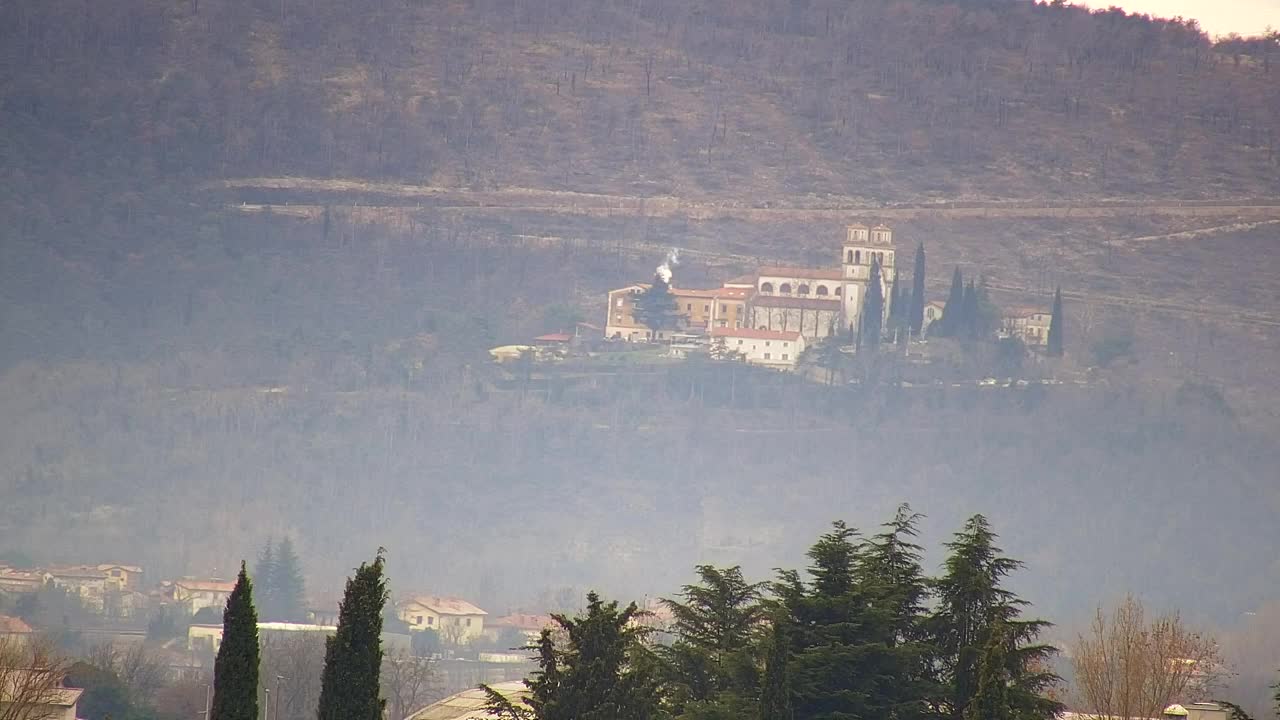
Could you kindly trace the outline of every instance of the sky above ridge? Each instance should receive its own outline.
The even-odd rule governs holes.
[[[1234,32],[1244,35],[1258,35],[1269,25],[1280,30],[1280,0],[1085,0],[1084,4],[1092,8],[1119,6],[1131,13],[1137,12],[1163,17],[1195,18],[1210,35],[1224,35]]]

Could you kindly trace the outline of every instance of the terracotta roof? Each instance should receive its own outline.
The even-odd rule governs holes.
[[[723,287],[717,291],[717,297],[725,299],[744,299],[750,296],[754,291],[754,284],[749,288]]]
[[[509,627],[529,631],[539,631],[545,628],[553,627],[556,623],[552,617],[547,615],[521,614],[517,613],[497,618],[487,622],[486,627]]]
[[[33,628],[20,618],[4,615],[0,615],[0,634],[6,635],[17,634],[29,634],[34,632]]]
[[[760,307],[772,307],[839,311],[842,301],[835,299],[765,295],[758,296],[753,300],[753,304]]]
[[[235,586],[235,582],[216,580],[181,579],[174,582],[174,586],[183,588],[192,591],[232,592]]]
[[[843,279],[842,270],[831,268],[772,267],[762,267],[757,274],[761,277],[769,276],[789,278],[804,279],[838,280]]]
[[[687,297],[714,298],[720,292],[720,288],[712,289],[700,289],[688,288],[670,287],[670,293],[676,297]]]
[[[801,337],[801,333],[794,331],[776,331],[747,328],[713,328],[712,333],[713,337],[726,337],[767,340],[782,340],[795,341]]]
[[[636,289],[647,290],[653,286],[649,283],[634,283],[623,287],[614,289],[609,291],[609,294],[633,290]]]
[[[47,569],[48,574],[57,577],[94,578],[105,578],[107,573],[98,566],[76,565],[70,566],[53,566]]]
[[[120,564],[107,563],[96,565],[97,569],[102,570],[120,569],[132,573],[142,573],[143,569],[139,566],[126,565]]]
[[[440,615],[487,615],[488,613],[465,600],[454,597],[426,596],[416,596],[401,603],[401,607],[416,603]]]

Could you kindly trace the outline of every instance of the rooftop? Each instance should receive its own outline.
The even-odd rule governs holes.
[[[225,581],[218,579],[191,579],[186,578],[174,581],[174,586],[193,591],[200,591],[223,592],[229,593],[233,591],[235,586],[235,582]]]
[[[841,270],[836,268],[819,268],[785,267],[776,266],[774,267],[761,267],[758,274],[761,278],[766,276],[801,279],[843,280],[843,274]]]
[[[487,615],[488,613],[467,601],[459,598],[424,595],[414,597],[399,604],[402,608],[411,604],[418,604],[440,615]]]
[[[535,631],[554,626],[556,621],[549,615],[525,614],[517,613],[500,617],[486,623],[487,627],[512,627],[520,630]]]
[[[764,296],[757,296],[753,302],[758,307],[772,307],[839,311],[842,302],[838,299],[831,299],[766,295]]]
[[[20,618],[4,615],[0,615],[0,635],[27,634],[34,632],[33,628]]]
[[[483,719],[495,717],[484,710],[489,697],[480,688],[473,688],[459,693],[432,704],[410,715],[406,720],[458,720]],[[507,699],[517,703],[528,695],[528,690],[522,681],[495,683],[490,687]]]
[[[777,331],[746,328],[713,328],[712,333],[713,337],[727,337],[752,339],[797,341],[802,335],[796,331]]]

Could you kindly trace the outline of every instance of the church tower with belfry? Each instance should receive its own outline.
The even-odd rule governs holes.
[[[881,269],[880,279],[884,300],[884,311],[887,319],[896,273],[896,265],[892,230],[883,224],[871,227],[861,224],[851,224],[846,227],[846,237],[842,250],[842,331],[856,333],[873,263],[878,260]]]

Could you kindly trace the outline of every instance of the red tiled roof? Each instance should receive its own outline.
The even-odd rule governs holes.
[[[753,301],[754,305],[762,307],[772,307],[838,311],[842,302],[838,299],[831,299],[765,295],[756,297]]]
[[[713,337],[726,337],[767,340],[784,340],[795,341],[801,337],[801,333],[794,331],[776,331],[747,328],[713,328],[712,333]]]
[[[744,299],[750,296],[754,291],[754,285],[750,288],[740,288],[722,287],[717,292],[717,297],[724,299]]]
[[[687,297],[714,298],[721,289],[700,289],[688,288],[670,287],[670,293],[676,297]]]
[[[440,615],[487,615],[488,613],[467,601],[456,597],[424,596],[415,596],[409,600],[402,602],[402,606],[416,603]]]
[[[488,627],[512,627],[520,630],[531,631],[538,631],[555,625],[555,621],[550,615],[519,614],[518,613],[497,618],[486,623]]]
[[[232,592],[235,586],[235,582],[216,580],[181,579],[174,582],[174,586],[183,588],[192,591]]]
[[[10,635],[13,634],[29,634],[34,632],[33,628],[20,618],[4,615],[0,615],[0,634]]]
[[[74,565],[72,566],[55,566],[48,568],[47,572],[54,577],[83,578],[106,578],[106,572],[96,566]]]
[[[838,280],[843,279],[842,270],[831,268],[771,267],[762,267],[757,274],[761,277],[768,276],[789,278],[804,279]]]

